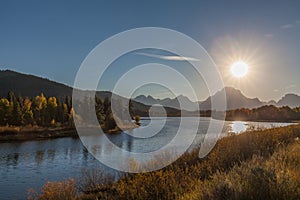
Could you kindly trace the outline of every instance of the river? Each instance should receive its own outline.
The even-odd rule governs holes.
[[[80,177],[83,169],[88,169],[99,168],[105,172],[113,175],[118,172],[103,165],[90,154],[83,145],[79,138],[59,138],[55,139],[7,143],[0,143],[0,199],[4,200],[9,199],[26,199],[28,188],[38,189],[48,181],[59,181],[64,179]],[[160,132],[154,136],[146,139],[135,139],[125,133],[107,135],[111,141],[120,147],[135,152],[147,152],[159,148],[167,143],[171,140],[178,129],[180,118],[168,118]],[[252,122],[226,122],[223,130],[224,134],[229,131],[237,133],[243,132],[249,128],[266,128],[290,125],[290,123],[253,122]],[[197,134],[199,137],[205,133],[208,127],[210,118],[200,118],[200,127]],[[161,119],[151,120],[152,125],[156,126],[161,126]],[[149,119],[145,118],[141,120],[141,129],[149,123]],[[118,156],[111,152],[103,152],[111,156]],[[199,120],[199,118],[190,118],[190,120]],[[188,132],[189,127],[185,127]],[[185,136],[189,138],[189,133]]]

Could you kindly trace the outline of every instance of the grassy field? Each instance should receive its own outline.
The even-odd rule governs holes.
[[[208,156],[203,159],[198,159],[198,150],[184,154],[179,160],[163,169],[154,172],[135,174],[126,174],[120,179],[116,181],[109,177],[103,175],[101,171],[96,170],[86,171],[80,180],[65,180],[61,182],[47,182],[38,194],[30,189],[28,199],[53,199],[57,200],[62,199],[164,199],[272,199],[300,199],[300,125],[294,125],[292,126],[247,132],[237,135],[233,135],[219,140],[215,147]]]

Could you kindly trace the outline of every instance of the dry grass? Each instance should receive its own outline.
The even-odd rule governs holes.
[[[235,135],[224,138],[219,141],[211,153],[205,159],[199,159],[197,150],[187,153],[174,163],[161,170],[149,173],[131,174],[127,174],[117,181],[108,181],[102,173],[96,173],[82,176],[88,181],[81,181],[81,193],[76,197],[79,199],[299,199],[300,195],[300,156],[299,158],[300,142],[296,139],[300,137],[300,125],[256,131],[247,132],[239,135]],[[56,187],[52,187],[54,196],[57,196]]]
[[[28,199],[31,200],[74,200],[76,197],[76,185],[74,179],[71,179],[67,181],[66,180],[59,182],[48,182],[42,187],[41,192],[40,194],[31,189],[29,191]]]

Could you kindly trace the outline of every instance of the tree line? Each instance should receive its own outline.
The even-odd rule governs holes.
[[[49,126],[57,124],[72,126],[73,122],[73,111],[72,105],[71,98],[67,96],[66,98],[62,100],[55,97],[46,98],[43,93],[33,98],[25,97],[24,98],[20,96],[16,97],[13,92],[9,92],[7,98],[0,98],[0,125],[10,125],[17,126],[28,125]]]
[[[295,108],[291,108],[287,106],[279,107],[278,107],[271,105],[268,105],[257,108],[251,109],[244,108],[233,110],[227,111],[226,114],[226,119],[229,120],[234,120],[257,121],[261,120],[272,121],[286,121],[299,120],[300,118],[300,107]]]
[[[66,96],[65,98],[45,97],[43,93],[32,98],[27,97],[15,96],[13,92],[9,92],[7,98],[0,98],[0,125],[3,126],[9,125],[14,126],[36,125],[44,127],[57,126],[74,127],[74,117],[77,117],[78,121],[82,123],[88,123],[90,119],[86,118],[84,119],[75,112],[75,110],[84,109],[85,112],[91,111],[92,108],[96,113],[100,125],[108,129],[114,129],[117,125],[111,110],[111,102],[109,97],[107,97],[103,100],[99,97],[95,97],[95,100],[86,98],[77,104],[77,108],[72,108],[72,100],[70,96]],[[129,110],[131,118],[134,119],[134,113],[131,99],[129,102]]]

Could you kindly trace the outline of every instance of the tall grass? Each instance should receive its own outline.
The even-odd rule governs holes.
[[[190,193],[186,193],[179,198],[182,199],[299,199],[300,195],[300,174],[299,170],[300,162],[300,142],[298,141],[287,146],[287,148],[279,148],[271,157],[267,158],[255,155],[248,161],[243,161],[240,165],[236,165],[227,172],[222,171],[218,171],[207,179],[194,186]]]
[[[246,132],[242,134],[229,136],[219,140],[210,154],[203,159],[199,159],[197,149],[184,155],[174,163],[160,170],[148,173],[132,174],[126,174],[118,180],[114,181],[100,173],[87,172],[83,176],[83,180],[79,180],[80,192],[76,197],[78,199],[299,199],[300,195],[300,142],[296,139],[300,137],[300,125],[293,125],[293,126]],[[54,187],[52,192],[55,197],[58,188]],[[45,193],[44,187],[40,195]]]
[[[40,195],[35,191],[31,189],[29,190],[28,199],[31,200],[38,200],[36,199],[45,200],[74,200],[76,196],[76,185],[74,179],[68,179],[70,180],[66,180],[59,182],[48,182],[42,187]]]

